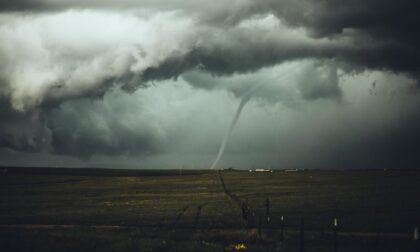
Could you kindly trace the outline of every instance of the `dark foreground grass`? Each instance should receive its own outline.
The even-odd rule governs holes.
[[[136,172],[128,171],[116,172],[97,170],[84,173],[78,170],[61,172],[33,172],[18,170],[0,174],[0,251],[223,251],[231,249],[238,243],[244,243],[249,251],[299,251],[300,241],[300,219],[304,217],[305,229],[305,251],[333,251],[332,221],[335,216],[339,221],[338,251],[416,251],[412,236],[413,228],[420,223],[420,173],[412,171],[339,171],[253,173],[232,171],[222,173],[226,186],[231,193],[241,201],[247,201],[255,215],[247,224],[242,218],[241,211],[236,202],[226,195],[216,172],[197,171],[180,175],[177,171],[161,172]],[[265,219],[267,197],[270,201],[271,233],[268,238],[265,233],[265,222],[262,226],[262,236],[258,234],[258,217]],[[281,215],[285,218],[285,240],[280,242]]]

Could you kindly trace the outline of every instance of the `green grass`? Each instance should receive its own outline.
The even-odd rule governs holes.
[[[242,200],[248,199],[251,208],[257,216],[265,216],[265,199],[270,198],[273,234],[271,238],[259,238],[255,229],[248,227],[241,217],[241,208],[224,193],[216,172],[204,171],[190,171],[180,176],[178,171],[145,171],[91,170],[87,171],[67,169],[63,170],[11,170],[0,175],[0,251],[198,251],[222,251],[234,242],[246,242],[250,251],[270,250],[296,251],[298,246],[298,232],[301,215],[305,220],[308,251],[322,251],[331,244],[332,218],[338,217],[341,232],[364,232],[411,233],[414,226],[420,224],[420,182],[420,171],[321,171],[258,173],[227,171],[222,173],[228,189]],[[367,248],[380,248],[384,251],[409,251],[412,245],[409,238],[346,237],[341,239],[341,251],[362,251]],[[280,215],[285,217],[287,240],[279,242]],[[38,226],[27,228],[27,224],[76,225],[68,228]],[[120,225],[122,228],[95,228],[91,225]]]

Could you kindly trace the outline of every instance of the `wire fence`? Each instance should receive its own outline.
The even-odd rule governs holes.
[[[412,232],[401,233],[379,232],[365,232],[346,231],[340,224],[340,220],[338,216],[331,216],[331,222],[329,230],[317,230],[305,228],[305,222],[308,217],[300,216],[300,220],[298,225],[290,222],[286,224],[287,216],[283,215],[277,216],[272,216],[270,206],[270,200],[267,196],[265,200],[265,209],[264,214],[257,214],[255,210],[251,208],[251,203],[248,198],[242,199],[229,190],[223,178],[221,171],[219,169],[218,173],[221,185],[224,192],[241,210],[242,218],[245,223],[247,228],[251,228],[257,229],[258,238],[262,241],[267,241],[285,243],[290,242],[297,246],[300,252],[307,251],[307,237],[310,236],[312,241],[314,239],[327,239],[330,244],[330,250],[335,252],[340,251],[340,239],[349,241],[348,237],[356,237],[371,241],[369,245],[364,244],[366,251],[384,251],[384,247],[395,239],[399,239],[406,243],[402,249],[394,251],[420,251],[419,233],[417,224],[413,225]],[[280,223],[273,223],[273,218],[279,217]],[[346,245],[342,246],[345,252]]]

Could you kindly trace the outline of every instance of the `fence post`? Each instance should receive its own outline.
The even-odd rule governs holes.
[[[304,218],[302,215],[301,220],[300,235],[300,252],[304,252],[305,251],[304,240]]]
[[[267,238],[269,238],[271,233],[270,224],[271,220],[270,213],[270,202],[268,197],[266,200],[266,224],[267,222],[266,230]]]
[[[337,252],[338,234],[338,222],[337,218],[334,218],[333,222],[334,234],[334,252]]]
[[[414,248],[417,249],[417,252],[419,247],[420,247],[419,243],[419,239],[418,228],[416,225],[414,228],[413,234]]]
[[[283,243],[284,239],[284,216],[282,215],[280,220],[281,222],[281,227],[280,225],[281,230],[280,237],[280,241],[282,241]]]

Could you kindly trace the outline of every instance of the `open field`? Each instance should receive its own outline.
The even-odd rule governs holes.
[[[221,173],[229,194],[225,193],[217,171],[153,171],[79,170],[70,169],[58,170],[11,170],[0,175],[0,251],[216,251],[235,250],[231,245],[244,242],[248,251],[299,251],[301,220],[303,215],[305,232],[304,238],[305,251],[333,251],[333,218],[338,218],[338,251],[416,251],[412,235],[414,227],[420,223],[420,172],[410,171],[322,171],[255,173],[235,171],[225,171]],[[252,213],[246,222],[242,217],[241,203],[248,201]],[[269,237],[266,233],[266,199],[270,202],[270,212]],[[284,241],[281,241],[281,216],[284,216]],[[263,220],[259,231],[259,216]]]

